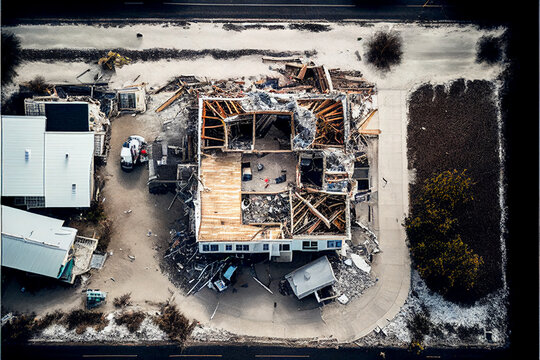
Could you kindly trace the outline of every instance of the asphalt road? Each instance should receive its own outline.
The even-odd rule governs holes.
[[[200,19],[254,19],[263,20],[318,19],[331,20],[358,19],[371,20],[375,19],[396,20],[446,20],[453,17],[452,12],[454,5],[449,5],[440,0],[380,0],[376,1],[356,0],[338,0],[334,1],[322,0],[236,0],[172,0],[150,1],[108,1],[98,0],[91,2],[65,2],[54,0],[45,2],[32,0],[25,1],[4,0],[2,4],[2,24],[11,24],[33,22],[37,20],[52,21],[59,19],[98,19],[139,21],[153,19],[187,20]]]
[[[382,360],[381,352],[385,353],[384,359],[390,360],[395,359],[403,360],[416,359],[461,359],[465,358],[473,360],[477,359],[496,360],[508,359],[508,350],[482,350],[460,349],[451,350],[435,349],[429,349],[419,354],[403,349],[379,349],[341,348],[337,349],[305,348],[292,348],[257,346],[196,346],[183,349],[177,346],[166,345],[162,346],[134,346],[70,345],[66,346],[48,345],[28,346],[6,347],[2,348],[2,359],[53,359],[57,360],[68,359],[146,359],[150,360],[165,359],[218,359],[251,360],[304,359],[311,360],[330,359]]]

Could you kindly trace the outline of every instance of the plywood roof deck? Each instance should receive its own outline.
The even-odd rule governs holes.
[[[253,241],[267,239],[281,239],[281,229],[277,227],[267,228],[242,224],[241,195],[241,153],[227,153],[214,156],[201,156],[200,172],[201,179],[208,191],[201,191],[201,218],[199,230],[198,241]]]

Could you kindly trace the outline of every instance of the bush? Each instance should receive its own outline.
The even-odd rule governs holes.
[[[57,310],[51,313],[48,313],[44,316],[35,320],[35,329],[40,331],[48,327],[54,323],[58,323],[64,317],[64,313],[59,310]]]
[[[3,341],[10,342],[25,342],[36,332],[35,325],[35,314],[31,314],[29,315],[20,315],[15,317],[9,322],[5,324],[2,328],[1,336]]]
[[[125,324],[131,333],[135,332],[139,329],[142,322],[146,316],[144,312],[138,311],[128,311],[130,312],[125,312],[115,319],[116,324],[121,325]]]
[[[503,42],[502,38],[491,36],[482,36],[479,40],[477,44],[477,57],[476,61],[480,63],[484,62],[491,65],[497,63],[503,59]]]
[[[117,308],[119,308],[131,305],[131,300],[130,302],[131,297],[131,293],[127,293],[119,297],[114,298],[113,303],[113,305]]]
[[[391,66],[399,64],[403,53],[402,50],[402,40],[398,33],[392,32],[377,32],[369,41],[367,45],[368,49],[366,56],[368,62],[371,63],[378,68],[385,71],[389,70]]]
[[[156,317],[154,321],[160,328],[162,330],[168,335],[170,339],[183,343],[191,333],[196,323],[194,322],[190,324],[189,320],[177,309],[175,305],[166,304],[162,309],[162,314]]]
[[[426,310],[423,313],[415,314],[413,318],[407,322],[407,326],[411,333],[411,341],[421,344],[424,340],[424,336],[429,334],[431,331],[432,325],[429,318],[429,314]]]
[[[112,230],[111,228],[111,224],[109,220],[106,220],[101,223],[101,227],[99,239],[98,244],[96,250],[99,252],[106,252],[109,244],[111,240],[111,234]]]
[[[46,82],[43,76],[36,76],[34,79],[28,82],[28,88],[38,95],[47,95],[48,93],[47,91],[51,85]]]
[[[106,217],[103,205],[101,202],[94,201],[91,205],[90,209],[87,210],[85,215],[84,217],[89,221],[96,223],[106,219]]]
[[[85,331],[87,327],[93,327],[97,331],[101,330],[109,323],[102,312],[93,312],[86,310],[77,309],[72,311],[66,315],[64,322],[69,330],[76,329],[76,333],[81,334]]]
[[[3,86],[11,83],[17,74],[15,70],[20,64],[22,59],[21,56],[21,47],[19,38],[14,35],[13,33],[9,33],[2,31],[1,38],[1,82]]]
[[[461,172],[454,170],[440,173],[425,181],[419,195],[413,201],[411,214],[405,221],[406,230],[410,245],[412,258],[420,275],[426,282],[430,288],[453,300],[462,299],[475,287],[480,275],[480,270],[484,260],[462,241],[459,229],[458,213],[466,211],[465,206],[473,199],[472,190],[473,180],[467,176],[465,169]]]

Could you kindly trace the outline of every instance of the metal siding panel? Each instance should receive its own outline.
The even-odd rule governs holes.
[[[45,117],[9,116],[2,116],[2,196],[44,196],[44,141],[45,125],[46,121]],[[30,149],[31,153],[28,161],[25,160],[25,149]]]
[[[86,133],[51,133],[47,132],[45,136],[45,197],[46,207],[90,207],[91,192],[92,192],[90,179],[93,174],[93,169],[92,164],[94,148],[94,134],[90,132]],[[76,192],[73,196],[72,189],[72,184],[76,184]],[[66,160],[66,153],[69,155]]]
[[[37,274],[48,276],[56,278],[64,260],[67,255],[67,250],[57,249],[39,245],[34,245],[6,235],[2,235],[2,253],[1,257],[2,265],[8,267]]]

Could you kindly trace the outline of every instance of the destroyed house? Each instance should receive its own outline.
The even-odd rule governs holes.
[[[293,251],[319,251],[340,249],[344,241],[350,239],[350,216],[351,201],[358,192],[358,182],[354,177],[356,153],[348,150],[349,125],[346,96],[316,95],[308,98],[288,95],[270,95],[265,92],[255,92],[241,98],[199,98],[199,183],[195,205],[195,222],[196,236],[200,253],[262,253],[277,261],[291,261]]]
[[[58,279],[72,284],[77,276],[89,270],[92,254],[97,245],[97,240],[78,236],[76,229],[62,226],[64,221],[5,206],[1,206],[2,229],[1,234],[1,262],[3,266],[35,274]]]
[[[89,207],[93,196],[94,183],[93,178],[93,170],[94,134],[90,132],[78,131],[71,132],[65,131],[46,131],[46,118],[42,116],[2,116],[1,153],[2,170],[1,175],[1,191],[2,197],[14,198],[15,205],[25,206],[29,208],[80,208]]]

